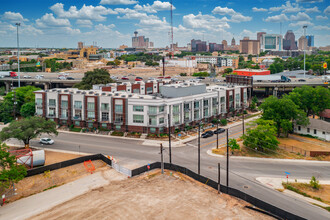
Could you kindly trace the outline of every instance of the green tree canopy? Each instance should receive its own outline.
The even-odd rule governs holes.
[[[0,141],[4,141],[11,138],[14,138],[24,142],[26,148],[29,148],[29,143],[31,139],[38,137],[38,135],[43,134],[41,133],[53,134],[57,135],[58,133],[56,129],[56,123],[53,121],[48,121],[41,117],[35,117],[37,116],[34,117],[26,118],[19,121],[15,121],[11,122],[9,126],[2,129],[0,133]]]
[[[20,112],[21,116],[25,117],[25,118],[27,117],[34,116],[35,112],[35,103],[33,102],[27,102],[29,103],[24,103],[26,104],[22,105]]]
[[[25,177],[27,173],[26,168],[22,165],[17,165],[15,156],[10,155],[9,151],[8,153],[8,149],[9,149],[7,145],[3,143],[0,143],[0,195],[2,195],[13,183],[17,183]]]
[[[240,148],[239,144],[238,144],[236,139],[229,139],[228,144],[231,149],[233,150],[237,149],[238,151]]]
[[[115,82],[110,78],[110,75],[108,71],[104,69],[94,69],[93,71],[89,71],[85,72],[85,74],[81,82],[74,85],[74,87],[79,89],[86,90],[92,89],[92,86],[98,84],[104,84],[111,83]]]
[[[277,129],[277,134],[279,137],[281,133],[281,129],[283,124],[281,124],[282,120],[286,120],[291,122],[295,120],[297,124],[302,125],[307,125],[309,122],[305,112],[299,109],[299,107],[290,99],[286,97],[285,97],[281,99],[275,98],[277,97],[269,96],[259,107],[263,110],[262,119],[267,120],[273,120]]]
[[[276,137],[277,130],[273,121],[269,120],[258,119],[256,122],[252,123],[252,127],[251,127],[246,130],[246,135],[245,133],[242,137],[243,141],[243,144],[247,147],[261,151],[265,151],[269,149],[273,150],[277,150],[279,142]]]

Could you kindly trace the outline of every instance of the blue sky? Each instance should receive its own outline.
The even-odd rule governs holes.
[[[20,44],[24,47],[76,47],[79,40],[90,46],[95,40],[99,46],[115,48],[122,44],[131,45],[131,38],[135,30],[148,37],[155,43],[155,47],[162,47],[170,44],[169,32],[170,28],[170,1],[130,0],[42,0],[19,0],[11,1],[7,0],[1,2],[0,15],[0,47],[9,47],[16,46],[16,30],[15,23],[20,21]],[[174,42],[178,42],[180,46],[184,46],[194,38],[219,43],[224,39],[228,41],[235,36],[236,42],[246,36],[256,40],[256,33],[262,31],[269,33],[280,33],[280,23],[282,23],[282,36],[288,30],[293,30],[297,40],[302,34],[302,25],[308,25],[307,34],[315,35],[315,46],[323,46],[330,45],[330,4],[329,0],[296,0],[286,1],[278,0],[274,1],[262,0],[247,1],[237,0],[227,1],[205,0],[173,0],[173,8]]]

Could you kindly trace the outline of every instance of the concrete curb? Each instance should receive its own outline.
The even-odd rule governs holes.
[[[244,159],[248,160],[265,161],[274,161],[281,162],[298,162],[307,163],[305,162],[312,163],[317,163],[326,164],[330,164],[330,161],[323,161],[309,160],[291,159],[282,159],[264,158],[251,157],[235,156],[230,156],[231,159]],[[212,149],[207,151],[207,154],[214,157],[225,158],[225,156],[224,155],[220,155],[212,153]]]

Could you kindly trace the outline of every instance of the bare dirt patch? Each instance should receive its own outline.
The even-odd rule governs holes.
[[[91,191],[85,194],[45,212],[31,218],[35,220],[40,219],[114,219],[214,219],[273,219],[263,214],[251,210],[245,207],[248,203],[224,194],[219,195],[216,190],[195,181],[190,178],[178,173],[173,172],[172,176],[167,171],[165,175],[160,175],[160,171],[156,170],[148,175],[147,174],[121,181],[113,181],[109,185]]]
[[[62,185],[68,183],[85,176],[90,175],[87,171],[83,163],[78,164],[67,167],[51,171],[46,171],[45,173],[29,177],[27,177],[22,180],[17,184],[15,184],[16,190],[17,195],[11,197],[6,201],[10,202],[44,191],[48,189]],[[92,161],[95,167],[95,172],[101,171],[103,170],[110,169],[107,164],[100,160],[95,160],[97,161]]]
[[[59,152],[49,151],[45,150],[45,165],[53,164],[56,163],[81,157],[81,155],[68,153],[63,153]]]
[[[290,147],[290,146],[302,149],[308,151],[330,151],[330,143],[329,143],[315,139],[305,137],[297,136],[296,135],[293,137],[297,137],[300,139],[304,140],[308,140],[308,142],[300,141],[295,139],[289,138],[279,138],[280,144],[285,146]]]

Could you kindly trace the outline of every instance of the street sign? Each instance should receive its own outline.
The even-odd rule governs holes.
[[[36,63],[36,66],[39,67],[40,65],[40,61]]]
[[[287,180],[287,184],[288,182],[289,175],[290,173],[289,172],[285,172]]]
[[[327,69],[327,63],[325,63],[327,62],[323,63],[323,68],[326,69]]]

